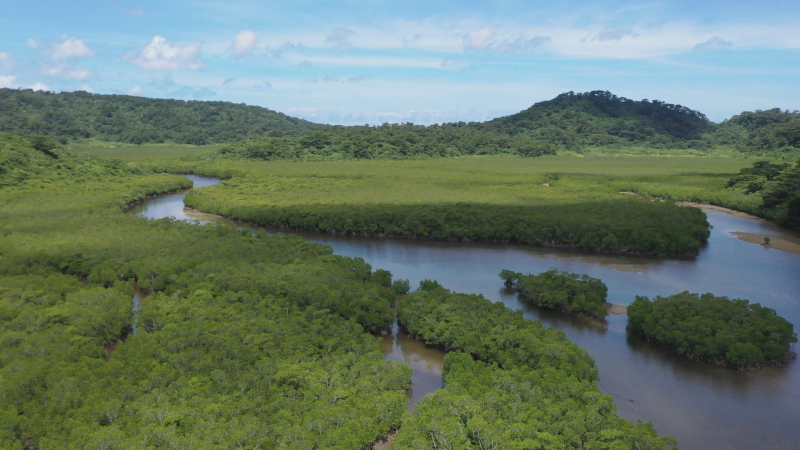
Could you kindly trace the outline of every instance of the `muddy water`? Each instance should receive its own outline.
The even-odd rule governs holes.
[[[766,222],[717,210],[707,210],[708,220],[714,226],[709,243],[696,258],[668,259],[612,256],[564,250],[486,243],[453,243],[407,239],[350,237],[316,233],[296,233],[312,241],[331,245],[337,254],[365,258],[373,267],[390,270],[396,278],[408,278],[414,287],[423,278],[435,279],[451,290],[478,294],[523,311],[525,316],[560,330],[594,357],[600,370],[602,392],[613,395],[623,418],[653,422],[658,432],[676,437],[684,449],[800,449],[800,360],[783,367],[744,373],[682,358],[625,333],[625,315],[610,315],[608,326],[522,304],[513,292],[506,291],[497,275],[502,268],[528,273],[556,268],[600,278],[609,286],[609,303],[628,306],[636,295],[668,295],[686,290],[747,299],[771,307],[800,329],[800,255],[741,240],[733,233],[747,233],[792,241],[798,237]],[[412,401],[441,386],[440,354],[399,335],[383,340],[387,358],[407,362],[415,369]],[[142,205],[137,212],[151,218],[171,216],[208,221],[209,216],[195,215],[183,208],[181,193]]]

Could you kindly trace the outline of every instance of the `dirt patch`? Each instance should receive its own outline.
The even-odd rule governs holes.
[[[641,195],[635,192],[631,191],[620,191],[619,194],[625,194],[632,195],[636,196],[641,197]]]
[[[689,206],[696,207],[702,210],[711,210],[723,212],[730,214],[737,217],[760,220],[765,220],[756,216],[746,213],[728,208],[723,207],[714,205],[704,204],[697,203],[684,201],[678,201],[673,203],[680,206]]]
[[[755,244],[758,244],[765,247],[792,253],[800,254],[800,243],[791,241],[777,237],[745,232],[731,232],[730,234],[743,241]],[[769,244],[765,244],[764,239],[767,236],[770,240]]]
[[[619,315],[626,315],[627,313],[627,306],[611,304],[612,303],[605,303],[606,308],[610,314]]]

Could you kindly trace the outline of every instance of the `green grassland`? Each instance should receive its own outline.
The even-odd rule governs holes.
[[[106,158],[127,160],[137,162],[149,160],[165,158],[196,157],[214,153],[222,147],[221,145],[208,145],[202,146],[167,144],[136,145],[121,143],[96,142],[92,142],[70,145],[69,148],[79,153]]]
[[[668,202],[623,194],[619,191],[644,190],[679,192],[688,200],[716,195],[734,199],[739,193],[726,191],[725,182],[749,162],[745,160],[725,158],[607,157],[553,157],[531,158],[486,156],[406,161],[266,162],[217,159],[212,161],[176,162],[166,168],[171,171],[234,177],[213,187],[188,193],[185,203],[200,210],[266,225],[358,234],[400,235],[444,239],[495,240],[583,248],[614,252],[665,254],[695,253],[708,234],[708,224],[698,210],[678,207]]]

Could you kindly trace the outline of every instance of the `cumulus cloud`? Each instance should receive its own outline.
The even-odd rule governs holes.
[[[146,91],[140,86],[135,86],[129,90],[127,94],[127,95],[136,96],[142,96],[146,95]]]
[[[530,51],[550,41],[550,37],[546,36],[535,36],[531,38],[523,37],[498,39],[493,27],[488,26],[463,35],[462,40],[465,52],[479,52],[504,56],[507,55],[519,55]]]
[[[591,38],[592,41],[608,42],[609,41],[620,41],[622,38],[630,36],[635,38],[639,36],[631,30],[620,26],[606,26],[603,30]]]
[[[33,85],[29,86],[28,89],[31,89],[35,91],[50,91],[50,87],[44,83],[38,82]]]
[[[28,47],[33,48],[37,48],[40,46],[40,42],[38,40],[31,38],[27,40],[25,44]]]
[[[12,75],[3,75],[5,76],[0,76],[0,88],[10,88],[14,89],[19,87],[19,86],[16,82],[16,77]]]
[[[732,47],[733,43],[729,41],[724,40],[718,37],[714,37],[702,43],[698,44],[694,47],[694,51],[710,51],[724,49]]]
[[[257,37],[253,31],[245,30],[238,33],[231,46],[231,50],[236,57],[241,57],[248,53],[257,45],[258,41]]]
[[[62,78],[70,80],[85,80],[95,76],[92,72],[84,68],[78,67],[73,67],[65,63],[61,63],[53,66],[43,66],[40,71],[43,74]]]
[[[260,82],[254,83],[252,87],[259,88],[267,89],[271,89],[272,87],[271,83],[270,83],[267,81],[264,81]]]
[[[133,17],[144,18],[148,17],[145,11],[141,8],[137,7],[129,8],[123,7],[122,10],[124,14]]]
[[[207,66],[200,60],[202,43],[198,42],[192,42],[184,46],[171,45],[166,39],[160,36],[155,36],[152,40],[139,54],[132,58],[130,58],[130,62],[135,65],[150,70],[176,70],[185,69],[196,70],[205,68]]]
[[[11,54],[7,52],[0,52],[0,62],[9,62],[13,60],[14,58],[15,57]]]
[[[237,78],[233,77],[225,79],[222,83],[222,86],[228,86],[232,85],[236,80],[237,82]]]
[[[353,42],[349,39],[356,33],[348,28],[340,27],[335,30],[326,37],[325,42],[332,44],[334,49],[338,51],[351,48],[353,47]]]
[[[54,44],[51,55],[54,60],[61,60],[69,58],[75,58],[90,57],[94,56],[94,52],[80,39],[72,36],[65,35],[60,38],[60,40]]]

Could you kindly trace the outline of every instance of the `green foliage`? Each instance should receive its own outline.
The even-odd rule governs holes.
[[[791,228],[800,230],[800,160],[793,168],[788,164],[776,164],[765,161],[756,161],[752,167],[741,169],[740,174],[730,179],[727,184],[729,189],[741,192],[745,195],[754,196],[762,200],[761,204],[749,211],[760,216],[775,220],[781,225]]]
[[[462,122],[438,125],[424,126],[409,123],[354,127],[331,126],[302,135],[242,141],[220,150],[219,154],[226,158],[248,158],[264,160],[332,160],[355,159],[399,159],[437,157],[453,157],[465,155],[514,154],[531,157],[555,154],[557,148],[547,143],[540,142],[529,136],[522,134],[512,136],[498,131],[477,128]]]
[[[170,142],[184,144],[201,145],[215,143],[227,143],[258,135],[279,136],[300,133],[320,126],[260,107],[223,102],[189,101],[147,98],[119,95],[99,95],[80,91],[57,93],[0,88],[0,131],[23,135],[50,135],[62,142],[86,140],[92,138],[104,141],[138,144]]]
[[[738,134],[743,137],[736,142],[741,151],[753,153],[761,153],[773,150],[796,153],[800,148],[800,111],[783,111],[777,107],[769,110],[751,112],[747,111],[735,116],[719,125],[719,133],[729,135]]]
[[[685,292],[668,297],[657,297],[651,302],[647,297],[637,296],[635,301],[628,307],[628,329],[678,353],[694,359],[705,360],[742,369],[761,366],[767,364],[783,364],[791,358],[790,344],[798,341],[792,324],[776,314],[773,309],[764,307],[757,303],[751,304],[746,300],[731,300],[726,297],[717,297],[709,293],[701,295]]]
[[[199,226],[168,219],[153,221],[122,213],[120,206],[144,196],[188,186],[188,179],[175,175],[105,171],[87,178],[78,171],[55,169],[26,139],[10,138],[16,159],[32,162],[20,167],[31,174],[23,182],[0,188],[0,434],[4,448],[74,449],[93,448],[330,448],[346,450],[365,447],[401,424],[412,369],[405,365],[383,360],[378,341],[364,331],[385,329],[393,323],[391,273],[374,270],[363,260],[332,255],[332,249],[294,236],[268,235],[226,226]],[[150,295],[135,316],[131,308],[132,281]],[[76,164],[80,157],[59,152],[59,163]],[[136,320],[137,334],[129,335]]]
[[[436,165],[409,161],[367,161],[330,164],[268,163],[232,164],[219,160],[191,165],[194,172],[213,174],[222,167],[241,167],[239,176],[210,188],[189,192],[184,200],[188,206],[207,212],[273,227],[314,230],[361,235],[390,235],[448,240],[516,242],[540,246],[555,246],[588,249],[606,252],[672,255],[696,253],[709,235],[708,224],[702,211],[619,194],[618,182],[610,183],[608,177],[550,173],[536,174],[517,159],[505,158],[442,161]]]
[[[714,127],[703,114],[682,106],[647,100],[637,101],[616,96],[607,91],[594,91],[585,93],[568,92],[548,101],[541,102],[522,112],[493,120],[478,126],[484,128],[503,131],[509,134],[528,133],[542,141],[568,150],[586,146],[609,146],[642,145],[654,147],[687,147],[708,145],[702,141],[703,135]]]
[[[669,437],[659,438],[649,423],[635,426],[618,416],[611,397],[602,395],[596,383],[597,375],[593,359],[565,338],[563,332],[544,328],[540,322],[522,318],[521,312],[513,312],[499,303],[493,303],[477,295],[456,294],[441,288],[418,291],[401,299],[398,309],[398,322],[428,344],[440,346],[452,351],[445,358],[444,374],[445,388],[427,396],[404,422],[393,445],[395,449],[463,448],[576,449],[670,449],[677,443]]]
[[[541,307],[557,310],[578,315],[586,315],[602,320],[609,314],[604,305],[607,296],[608,288],[600,279],[593,278],[585,274],[580,275],[553,269],[536,275],[532,274],[524,275],[504,270],[500,275],[508,283],[508,279],[516,279],[516,285],[523,299]]]

